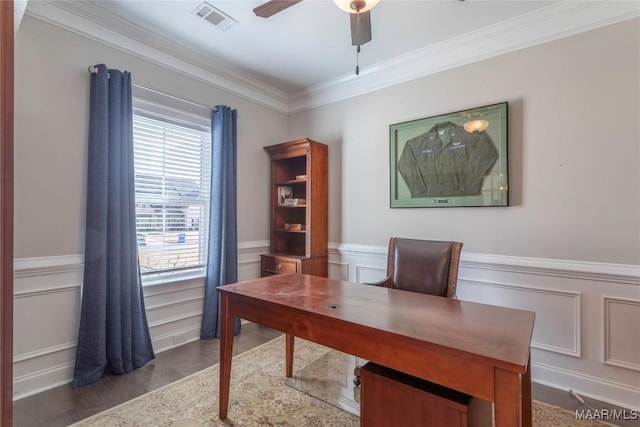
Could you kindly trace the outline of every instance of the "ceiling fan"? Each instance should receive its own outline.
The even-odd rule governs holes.
[[[337,6],[350,14],[351,33],[352,45],[357,47],[357,55],[360,51],[360,46],[372,40],[370,11],[380,0],[334,0]],[[266,18],[270,17],[298,3],[303,0],[271,0],[253,9],[256,16]],[[359,66],[357,62],[356,69],[356,75],[359,75]]]

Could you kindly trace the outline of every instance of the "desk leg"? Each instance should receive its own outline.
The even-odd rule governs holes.
[[[522,400],[521,391],[521,382],[520,375],[515,373],[495,368],[494,375],[494,400],[495,422],[495,427],[524,427],[521,423],[522,419],[521,404]]]
[[[522,395],[521,393],[522,401],[522,427],[532,427],[532,406],[531,383],[531,357],[529,354],[529,358],[526,373],[522,375]]]
[[[219,418],[224,421],[227,417],[229,401],[230,378],[233,352],[233,338],[234,320],[230,315],[228,295],[220,294],[220,319],[221,323],[220,350],[220,366],[219,373],[220,377],[219,382],[220,389],[219,396]]]
[[[285,353],[286,351],[285,360],[285,365],[286,377],[291,377],[292,375],[293,366],[294,346],[294,335],[286,334]]]

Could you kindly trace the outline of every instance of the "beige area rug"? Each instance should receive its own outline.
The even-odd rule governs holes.
[[[75,427],[86,426],[180,426],[188,427],[207,426],[304,426],[309,427],[318,426],[359,427],[359,418],[349,412],[357,412],[357,393],[353,395],[352,375],[346,374],[355,362],[354,358],[318,345],[297,338],[294,366],[294,377],[285,385],[284,368],[284,338],[280,337],[235,357],[233,361],[228,419],[224,421],[218,420],[218,365],[214,366],[74,424]],[[576,421],[574,413],[534,401],[534,427],[603,426],[609,425],[595,421]],[[322,387],[309,387],[309,381],[324,383]],[[338,399],[331,390],[344,389]],[[317,399],[308,393],[317,394]]]
[[[363,366],[367,361],[337,351],[331,350],[285,381],[286,384],[343,410],[359,416],[360,408],[359,404],[360,394],[360,388],[353,385],[354,373],[355,366]],[[533,400],[532,410],[534,427],[555,427],[588,426],[596,427],[607,426],[612,426],[612,424],[590,420],[576,420],[575,413],[564,409]]]

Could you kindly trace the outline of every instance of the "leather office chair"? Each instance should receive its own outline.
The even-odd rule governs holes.
[[[381,281],[370,285],[382,286],[409,291],[439,296],[455,298],[460,253],[463,245],[461,242],[435,241],[421,240],[392,237],[390,240],[387,265],[387,277]]]
[[[389,242],[389,246],[387,266],[387,277],[379,282],[366,284],[445,297],[455,298],[460,254],[463,244],[459,242],[441,241],[432,241],[392,237]],[[355,385],[359,386],[359,375],[360,369],[358,365],[353,372],[357,376],[354,380]]]

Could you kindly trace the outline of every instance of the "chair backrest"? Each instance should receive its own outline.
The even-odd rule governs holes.
[[[459,259],[462,246],[462,242],[432,241],[391,237],[389,244],[387,274],[391,279],[391,286],[398,289],[446,297],[455,298],[456,292]]]

